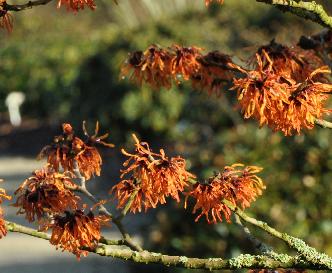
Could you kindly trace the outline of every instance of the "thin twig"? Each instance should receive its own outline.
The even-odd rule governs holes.
[[[274,251],[273,251],[272,247],[269,246],[262,242],[253,235],[252,234],[249,229],[249,228],[243,225],[239,216],[237,215],[235,215],[235,222],[243,231],[246,237],[253,245],[253,246],[263,254],[270,256]]]
[[[125,229],[120,219],[113,217],[112,213],[108,211],[106,207],[104,206],[102,201],[99,200],[87,189],[86,184],[86,180],[84,176],[80,173],[77,162],[75,162],[74,165],[74,170],[73,170],[76,178],[80,180],[80,186],[78,185],[75,190],[79,192],[80,192],[86,196],[99,208],[99,212],[110,217],[121,233],[125,242],[126,245],[129,246],[132,250],[141,251],[142,251],[142,249],[139,245],[135,243],[129,234]]]
[[[300,257],[294,257],[286,256],[282,254],[278,255],[278,260],[262,255],[253,255],[245,254],[228,260],[220,258],[192,258],[184,256],[172,256],[159,253],[150,252],[145,250],[140,252],[135,251],[131,249],[117,246],[122,242],[118,240],[114,240],[100,239],[102,244],[97,246],[95,249],[87,249],[87,251],[103,256],[107,256],[124,260],[130,260],[137,263],[152,264],[158,264],[166,266],[171,266],[192,269],[219,270],[224,269],[247,269],[252,268],[259,269],[294,268],[298,268],[318,270],[330,269],[324,265],[314,265],[305,261]],[[8,231],[21,233],[38,238],[49,240],[50,236],[46,233],[35,230],[12,222],[6,221],[6,226]],[[111,244],[106,246],[105,243]]]
[[[125,229],[121,221],[122,220],[115,219],[114,217],[113,222],[117,227],[121,233],[125,242],[125,244],[131,248],[133,250],[139,251],[143,251],[142,247],[135,243],[132,239],[128,232]]]
[[[80,182],[80,186],[77,186],[75,190],[82,193],[83,194],[89,198],[92,202],[98,206],[99,210],[101,213],[113,218],[113,217],[112,213],[107,210],[107,209],[100,200],[99,200],[90,192],[89,191],[86,186],[86,180],[84,176],[80,173],[79,168],[77,162],[75,162],[73,171],[75,175],[75,176]]]

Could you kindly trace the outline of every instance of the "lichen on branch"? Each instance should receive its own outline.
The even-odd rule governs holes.
[[[86,251],[102,256],[111,257],[120,259],[133,261],[137,263],[152,264],[158,264],[166,266],[179,267],[190,269],[220,270],[223,269],[266,269],[289,268],[307,269],[318,270],[330,269],[329,265],[316,263],[314,264],[305,260],[303,257],[299,256],[292,257],[285,254],[275,254],[272,258],[265,255],[258,255],[242,254],[236,257],[230,259],[214,258],[194,258],[183,256],[173,256],[152,252],[146,250],[142,251],[135,251],[122,245],[122,240],[109,240],[101,237],[98,246],[92,249],[83,249]],[[6,221],[6,226],[9,232],[15,232],[24,234],[46,240],[50,240],[50,236],[46,233],[35,230],[18,224],[13,222]]]
[[[310,20],[319,24],[325,27],[332,29],[332,17],[328,15],[323,6],[318,4],[314,1],[308,2],[304,1],[286,0],[255,0],[258,2],[263,2],[267,4],[273,5],[280,9],[280,10],[290,12],[302,18]]]

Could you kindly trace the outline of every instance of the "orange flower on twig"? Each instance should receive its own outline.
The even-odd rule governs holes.
[[[12,32],[13,28],[13,16],[6,10],[4,10],[1,4],[3,3],[0,0],[0,28],[6,29],[8,33]]]
[[[145,82],[149,84],[154,88],[159,89],[160,87],[164,87],[169,89],[171,86],[171,68],[170,63],[172,56],[165,50],[155,45],[151,45],[147,50],[143,52],[139,51],[132,53],[128,59],[122,67],[121,72],[121,76],[125,77],[129,74],[129,78],[139,85]]]
[[[7,234],[7,232],[4,219],[3,218],[3,210],[1,206],[0,207],[0,239]],[[11,197],[7,195],[4,189],[0,188],[0,206],[3,201],[1,200],[4,199],[10,200],[11,198]],[[1,179],[0,181],[2,181]]]
[[[118,201],[118,208],[125,208],[129,204],[130,206],[130,211],[134,213],[141,212],[144,205],[146,210],[151,207],[155,207],[156,202],[155,197],[152,191],[143,191],[141,186],[135,178],[131,177],[130,179],[124,179],[112,188],[111,192],[115,192],[115,197]],[[132,198],[131,205],[129,203]]]
[[[100,144],[107,147],[114,147],[114,145],[103,141],[104,139],[108,137],[108,133],[98,137],[99,125],[97,121],[95,132],[95,134],[91,136],[87,133],[84,122],[83,125],[83,130],[87,139],[84,141],[75,135],[71,125],[67,123],[62,124],[63,134],[55,137],[53,143],[43,148],[39,155],[39,158],[47,157],[48,162],[57,172],[60,166],[66,171],[74,172],[75,168],[75,163],[77,163],[79,171],[87,180],[91,178],[92,175],[100,175],[101,169],[102,159],[95,145]]]
[[[77,210],[73,213],[66,211],[64,216],[55,216],[53,222],[43,225],[43,230],[52,229],[52,233],[50,241],[51,244],[56,246],[57,249],[60,248],[64,251],[68,251],[74,254],[79,259],[81,255],[87,256],[88,251],[83,249],[94,249],[97,245],[101,237],[100,232],[101,225],[105,225],[109,220],[109,218],[105,216],[96,216],[90,211],[87,215],[81,210]]]
[[[152,152],[146,142],[140,142],[134,134],[133,137],[135,141],[136,150],[134,154],[127,153],[126,151],[122,150],[123,154],[129,157],[127,161],[123,165],[127,168],[122,171],[121,178],[129,175],[129,179],[123,179],[120,183],[113,187],[112,192],[115,192],[116,196],[119,200],[118,207],[123,208],[130,199],[130,197],[134,194],[130,210],[133,212],[140,211],[144,205],[145,210],[152,207],[155,208],[158,203],[162,204],[166,203],[166,198],[170,197],[179,202],[180,198],[179,193],[183,191],[188,184],[189,179],[193,178],[194,176],[186,170],[186,165],[185,160],[180,157],[173,157],[170,159],[166,156],[164,150],[160,150],[159,154]]]
[[[262,49],[262,54],[265,56],[263,60],[257,53],[257,69],[246,72],[246,77],[233,80],[233,89],[237,89],[238,93],[238,100],[245,118],[255,117],[259,122],[260,126],[266,124],[275,131],[281,131],[286,135],[291,135],[295,132],[299,134],[302,128],[313,129],[315,120],[321,118],[323,114],[331,112],[330,110],[325,108],[324,104],[328,97],[327,94],[332,92],[332,85],[327,83],[317,81],[318,79],[325,80],[323,75],[330,72],[325,66],[312,71],[304,81],[298,83],[292,76],[292,70],[288,70],[290,74],[285,73],[286,69],[281,69],[280,73],[275,70],[274,63],[266,52]]]
[[[233,79],[234,75],[234,71],[240,69],[232,61],[231,57],[218,51],[213,51],[196,59],[201,64],[200,69],[197,73],[192,75],[192,84],[195,89],[202,90],[206,90],[209,95],[213,94],[219,95],[222,88],[229,82]]]
[[[273,73],[272,66],[272,62],[267,54],[265,52],[266,58],[270,61],[268,68],[264,69],[264,63],[260,56],[257,53],[257,62],[258,66],[257,70],[248,71],[246,77],[233,80],[233,89],[238,89],[238,100],[245,118],[255,117],[259,122],[260,126],[267,124],[273,120],[274,116],[274,111],[276,111],[282,107],[283,103],[287,103],[289,95],[288,89],[291,83],[284,81],[279,81],[280,76]]]
[[[193,87],[203,90],[207,90],[209,94],[214,93],[218,93],[220,89],[224,86],[226,81],[230,81],[233,77],[234,72],[240,68],[234,64],[229,56],[216,51],[211,52],[204,56],[201,53],[203,49],[195,46],[185,47],[177,45],[173,45],[165,50],[152,44],[145,52],[139,51],[133,52],[122,66],[121,73],[122,78],[128,76],[130,80],[134,81],[136,84],[140,85],[144,82],[157,89],[163,87],[169,89],[174,81],[177,85],[184,81],[192,81]]]
[[[170,63],[171,69],[171,73],[173,74],[175,81],[179,81],[177,77],[182,76],[184,80],[188,80],[192,77],[190,76],[197,74],[200,69],[201,66],[197,59],[202,56],[201,55],[202,48],[194,47],[183,47],[176,45],[171,46],[171,50],[175,52],[175,54],[172,58]]]
[[[316,119],[320,119],[325,114],[331,113],[332,110],[325,108],[324,103],[329,98],[328,94],[332,92],[332,85],[314,81],[315,76],[320,74],[329,73],[331,72],[326,66],[313,71],[303,83],[296,84],[290,88],[290,94],[288,102],[286,103],[281,111],[276,112],[273,122],[271,126],[275,131],[280,130],[286,135],[291,135],[294,131],[299,134],[302,128],[311,129],[314,127]]]
[[[260,47],[256,53],[260,58],[262,62],[263,66],[263,70],[267,69],[272,68],[273,72],[280,76],[284,76],[287,78],[291,78],[298,82],[304,81],[317,67],[323,66],[322,60],[315,55],[312,51],[305,51],[300,48],[296,47],[288,47],[278,43],[277,44],[273,39],[270,44]],[[257,64],[253,64],[256,70],[258,68]],[[252,63],[256,63],[254,59]]]
[[[205,184],[197,183],[193,186],[193,190],[187,194],[187,198],[190,196],[197,200],[192,213],[196,213],[197,210],[201,210],[201,213],[196,217],[195,221],[198,221],[204,214],[208,223],[215,223],[219,221],[222,222],[223,216],[227,222],[230,222],[231,211],[226,205],[222,203],[223,195],[223,190],[228,189],[228,185],[224,185],[221,183],[211,180],[210,184]]]
[[[62,6],[66,6],[67,10],[70,11],[79,12],[77,11],[82,10],[86,7],[88,7],[92,10],[95,10],[96,6],[94,0],[59,0],[58,3],[57,7],[59,8]]]
[[[221,222],[224,216],[227,222],[230,222],[231,210],[221,201],[226,200],[230,202],[235,206],[239,206],[243,209],[250,206],[250,205],[258,196],[262,194],[262,191],[265,187],[261,179],[256,174],[263,169],[255,166],[249,166],[245,167],[241,164],[235,164],[231,166],[226,166],[221,173],[217,173],[206,181],[206,183],[197,183],[193,186],[193,190],[186,194],[186,205],[188,197],[192,197],[197,201],[193,209],[193,213],[196,213],[196,211],[201,210],[200,214],[196,217],[195,221],[197,221],[204,215],[208,223],[215,223],[219,221]]]
[[[73,209],[77,209],[80,198],[73,193],[70,189],[75,189],[76,185],[68,175],[55,172],[48,168],[43,168],[45,169],[35,171],[32,176],[25,180],[19,188],[14,193],[18,195],[17,200],[14,206],[19,208],[18,214],[26,214],[26,218],[30,223],[36,220],[40,220],[47,214],[51,215],[54,214],[62,213],[66,210]]]

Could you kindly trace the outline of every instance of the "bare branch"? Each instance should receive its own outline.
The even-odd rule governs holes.
[[[28,9],[30,9],[35,6],[45,5],[49,3],[54,0],[38,0],[34,1],[30,1],[24,4],[9,4],[5,2],[4,1],[3,8],[4,10],[11,11],[20,11]]]
[[[269,256],[274,253],[273,249],[269,246],[262,242],[253,235],[252,234],[249,229],[249,228],[242,224],[240,217],[237,215],[235,215],[235,223],[242,228],[243,231],[248,240],[252,243],[254,247],[260,251],[262,253]]]
[[[323,128],[332,129],[332,123],[325,120],[317,119],[315,120],[315,124]]]
[[[314,265],[326,267],[332,270],[332,258],[328,256],[328,255],[324,253],[320,253],[315,249],[309,246],[303,241],[299,238],[293,237],[285,233],[282,233],[271,227],[266,223],[258,220],[254,218],[250,217],[237,207],[236,207],[226,200],[223,200],[223,203],[226,205],[244,221],[253,225],[265,231],[274,237],[278,238],[285,242],[290,248],[294,249],[308,262]]]
[[[41,232],[31,228],[21,225],[18,224],[14,222],[6,221],[6,226],[7,230],[11,232],[15,232],[24,234],[38,238],[48,240],[50,240],[51,236],[45,232]],[[100,237],[102,238],[98,242],[107,245],[125,245],[125,244],[124,240],[114,240],[108,239],[104,237]]]
[[[228,260],[220,258],[192,258],[184,256],[172,256],[159,253],[150,252],[145,250],[140,252],[118,246],[122,244],[122,240],[109,240],[104,238],[100,240],[100,244],[94,249],[87,249],[87,251],[103,256],[107,256],[124,260],[130,260],[137,263],[152,264],[150,263],[156,264],[193,269],[219,270],[224,269],[242,269],[246,268],[259,269],[264,269],[268,268],[272,269],[281,268],[303,268],[317,270],[330,268],[323,265],[318,266],[305,261],[300,257],[292,257],[281,254],[277,254],[276,260],[263,255],[253,255],[245,254]],[[50,236],[46,233],[35,230],[12,222],[6,221],[6,226],[9,232],[16,232],[21,233],[38,238],[49,240]]]
[[[100,212],[112,218],[112,221],[117,227],[121,233],[123,237],[125,244],[131,248],[132,249],[138,251],[142,251],[142,248],[134,242],[129,234],[125,229],[121,221],[121,218],[114,218],[112,214],[107,209],[100,200],[97,199],[86,187],[86,181],[85,177],[81,174],[78,167],[77,162],[75,162],[74,169],[74,173],[77,179],[79,179],[81,185],[76,187],[75,190],[82,193],[90,199],[93,203],[99,207],[99,212]]]
[[[15,232],[24,234],[39,238],[47,240],[50,240],[50,235],[44,232],[40,232],[31,228],[12,222],[8,221],[5,221],[6,227],[7,230],[11,232]]]
[[[280,9],[280,10],[290,12],[300,17],[310,20],[319,24],[325,27],[332,29],[332,17],[327,14],[322,5],[318,4],[314,1],[308,2],[297,0],[255,0],[258,2],[263,2],[267,4],[273,5]]]

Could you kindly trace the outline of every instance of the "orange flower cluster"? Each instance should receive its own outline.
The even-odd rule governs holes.
[[[174,81],[178,85],[181,81],[191,80],[193,88],[206,91],[210,94],[214,93],[218,95],[226,84],[233,81],[233,90],[237,90],[239,103],[245,118],[253,117],[259,121],[260,126],[267,125],[275,131],[281,131],[286,135],[299,134],[302,129],[313,129],[316,119],[320,119],[323,115],[332,112],[324,106],[332,89],[332,85],[328,83],[327,74],[331,72],[324,66],[319,52],[311,50],[304,50],[298,47],[290,48],[277,43],[273,39],[270,44],[260,47],[255,55],[248,63],[254,68],[248,71],[233,63],[230,57],[217,51],[210,52],[202,56],[202,49],[197,47],[183,47],[176,45],[166,49],[153,45],[143,52],[139,51],[132,53],[122,68],[121,76],[127,76],[136,83],[141,84],[145,82],[156,88],[164,87],[169,89]],[[327,42],[332,35],[328,32],[325,36]],[[241,73],[240,77],[236,76]]]
[[[192,76],[192,84],[194,89],[200,90],[207,91],[209,95],[214,94],[219,96],[224,86],[233,79],[235,71],[242,69],[234,64],[229,56],[218,51],[212,51],[201,57],[197,59],[201,65],[200,69],[198,73]]]
[[[74,173],[77,164],[79,170],[87,180],[91,178],[92,175],[100,175],[102,159],[95,145],[96,144],[100,144],[107,147],[114,147],[114,145],[103,141],[103,139],[108,138],[108,133],[98,137],[99,126],[97,122],[94,136],[89,136],[83,123],[83,128],[84,132],[87,137],[87,141],[84,141],[75,135],[72,126],[67,123],[62,124],[63,134],[55,137],[53,143],[43,148],[39,155],[39,158],[47,157],[48,163],[53,167],[55,171],[59,171],[60,166],[66,171]]]
[[[180,157],[173,157],[169,159],[165,154],[164,150],[160,149],[160,153],[155,153],[150,150],[149,145],[145,142],[140,142],[134,134],[133,136],[136,148],[134,155],[122,150],[123,154],[129,157],[127,161],[123,164],[126,169],[122,171],[121,178],[128,177],[128,179],[124,179],[112,188],[112,192],[114,192],[118,201],[118,208],[123,208],[130,201],[130,211],[134,213],[141,210],[144,205],[145,211],[149,208],[155,208],[159,203],[162,204],[166,203],[166,198],[170,197],[174,199],[178,202],[180,201],[179,193],[183,192],[189,180],[195,176],[186,170],[186,163],[184,159]]]
[[[79,12],[77,11],[82,10],[86,7],[90,8],[91,10],[95,10],[96,6],[94,2],[94,0],[59,0],[58,3],[57,7],[60,8],[61,6],[65,6],[66,7],[68,11]]]
[[[68,11],[77,12],[84,9],[87,7],[91,9],[91,10],[95,10],[96,9],[96,5],[94,1],[95,0],[58,0],[58,4],[57,7],[60,8],[62,7],[60,6],[64,6],[66,7]],[[113,2],[117,4],[117,0],[113,0]]]
[[[9,34],[12,31],[13,27],[13,18],[11,14],[6,10],[4,8],[5,3],[6,5],[6,1],[4,0],[0,0],[0,28],[6,29]]]
[[[105,216],[96,216],[90,211],[87,215],[81,210],[77,210],[73,213],[66,211],[64,216],[55,216],[53,222],[47,224],[43,226],[43,230],[52,229],[52,233],[50,243],[54,245],[58,248],[71,252],[76,255],[78,259],[82,255],[87,257],[88,251],[83,249],[94,249],[97,245],[101,237],[100,232],[101,225],[105,224],[110,219]]]
[[[3,210],[0,206],[0,239],[7,234],[7,231],[5,226],[5,222],[3,218]],[[7,195],[4,189],[0,188],[0,204],[1,206],[2,200],[3,199],[11,200],[11,197]]]
[[[133,72],[129,79],[134,80],[136,84],[141,85],[143,81],[148,83],[154,88],[159,88],[162,86],[167,88],[171,87],[172,80],[172,76],[170,64],[172,57],[167,51],[152,44],[145,52],[138,51],[131,54],[129,58],[123,66],[121,70],[121,76],[124,77],[128,75],[133,69]]]
[[[202,48],[194,47],[182,47],[178,45],[174,45],[169,48],[164,49],[152,44],[145,52],[140,51],[132,52],[122,67],[121,72],[122,78],[128,77],[137,84],[140,85],[144,82],[149,84],[153,88],[158,89],[162,87],[169,89],[174,81],[177,85],[183,81],[191,80],[194,88],[198,88],[201,90],[206,90],[210,93],[218,92],[226,82],[230,81],[233,77],[233,71],[238,68],[232,62],[230,57],[217,51],[211,52],[206,55],[201,55]]]
[[[305,80],[316,68],[324,65],[321,59],[315,55],[313,51],[303,50],[297,47],[288,47],[278,43],[277,44],[273,39],[268,45],[262,46],[258,49],[257,54],[261,58],[263,70],[267,70],[271,69],[274,73],[287,79],[292,79],[297,82],[301,82]],[[259,65],[254,58],[251,62],[254,66],[255,69],[259,69]]]
[[[195,221],[197,221],[203,216],[205,216],[208,223],[214,223],[221,222],[225,218],[227,222],[230,222],[231,210],[221,201],[226,200],[230,202],[235,206],[241,206],[243,209],[250,206],[251,202],[255,201],[257,196],[261,195],[262,191],[265,187],[261,179],[256,174],[263,169],[255,166],[249,166],[245,167],[241,164],[235,164],[231,166],[226,166],[222,172],[218,173],[211,177],[204,183],[197,183],[193,186],[193,190],[187,193],[186,200],[190,197],[196,198],[196,203],[193,209],[193,213],[196,213],[196,211],[201,210],[200,214],[196,217]]]
[[[98,151],[95,147],[96,143],[109,147],[115,146],[103,141],[109,134],[98,136],[99,126],[97,122],[94,135],[90,136],[85,127],[85,123],[83,123],[83,131],[86,138],[84,141],[80,138],[76,136],[71,125],[65,122],[62,126],[63,133],[55,137],[53,143],[43,148],[38,157],[47,157],[48,163],[45,168],[35,171],[32,176],[25,180],[15,192],[17,199],[14,206],[19,208],[17,214],[25,214],[27,220],[30,222],[37,220],[40,227],[46,230],[52,228],[51,244],[74,253],[77,257],[88,254],[83,248],[90,248],[95,247],[100,238],[100,225],[111,219],[105,216],[94,216],[92,212],[85,215],[82,209],[87,205],[81,203],[81,198],[73,192],[79,189],[78,185],[74,183],[73,178],[90,179],[92,175],[100,175],[100,171],[102,160]],[[61,167],[63,172],[59,172]]]
[[[313,58],[310,64],[306,59],[296,55],[294,51],[280,45],[272,44],[260,49],[256,55],[257,62],[255,70],[245,71],[245,78],[233,79],[233,89],[238,90],[238,100],[244,114],[245,118],[255,117],[259,122],[260,126],[266,124],[275,131],[282,131],[286,136],[291,135],[295,132],[299,134],[302,128],[313,129],[315,120],[321,118],[323,114],[331,112],[323,106],[328,98],[328,93],[332,92],[332,85],[325,82],[325,74],[331,72],[325,67],[314,69],[314,63],[318,63]]]
[[[26,218],[30,223],[36,220],[40,221],[46,215],[60,214],[69,209],[73,210],[77,210],[80,198],[77,196],[70,190],[76,187],[76,185],[69,176],[56,172],[49,168],[43,168],[45,169],[35,171],[31,177],[25,180],[15,192],[15,195],[18,195],[17,200],[14,206],[20,208],[17,214],[26,214]]]

